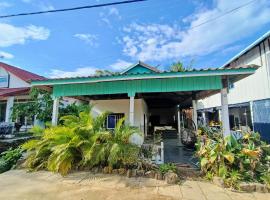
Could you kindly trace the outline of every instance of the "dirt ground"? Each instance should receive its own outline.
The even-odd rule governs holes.
[[[127,178],[122,176],[98,174],[95,175],[88,172],[79,172],[73,173],[65,177],[49,172],[43,171],[30,173],[23,170],[12,170],[0,175],[0,200],[56,200],[60,199],[71,200],[127,200],[131,199],[142,200],[171,200],[169,199],[197,200],[270,200],[270,194],[256,193],[246,193],[234,192],[221,188],[210,183],[197,181],[186,181],[178,185],[168,185],[163,181],[158,181],[154,179],[138,178]]]

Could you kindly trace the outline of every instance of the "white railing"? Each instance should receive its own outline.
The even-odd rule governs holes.
[[[162,142],[159,143],[161,144],[143,144],[144,148],[145,148],[151,151],[152,155],[151,161],[156,164],[163,164],[164,162],[164,143]]]

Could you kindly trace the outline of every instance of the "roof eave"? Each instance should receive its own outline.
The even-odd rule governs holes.
[[[216,70],[200,71],[175,72],[155,73],[138,74],[124,75],[116,76],[112,76],[96,78],[91,78],[87,77],[81,78],[77,78],[55,79],[50,79],[43,81],[32,81],[31,84],[33,86],[41,86],[43,85],[48,86],[64,84],[70,84],[91,83],[103,82],[116,81],[139,80],[147,79],[168,78],[181,78],[186,77],[207,76],[220,76],[241,75],[250,75],[256,72],[257,67],[249,67],[251,68],[229,69],[220,69]]]

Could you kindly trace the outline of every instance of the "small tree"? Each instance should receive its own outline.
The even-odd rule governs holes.
[[[28,102],[16,103],[15,104],[12,109],[13,110],[12,115],[12,120],[14,121],[23,117],[32,118],[33,118],[35,115],[37,119],[41,121],[46,122],[51,120],[51,116],[53,104],[53,101],[49,92],[41,89],[36,88],[32,88],[30,92],[30,99]]]

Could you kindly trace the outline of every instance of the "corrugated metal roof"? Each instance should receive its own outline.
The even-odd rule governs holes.
[[[243,65],[245,66],[240,66],[236,68],[226,68],[222,69],[218,68],[198,69],[194,69],[181,72],[173,72],[169,71],[148,73],[144,73],[124,74],[107,75],[95,76],[96,75],[90,76],[62,78],[57,78],[49,79],[42,81],[32,81],[32,85],[39,85],[43,84],[45,85],[48,83],[52,84],[53,83],[62,83],[66,82],[73,83],[78,83],[81,81],[93,81],[97,82],[101,81],[105,81],[112,80],[110,81],[121,80],[134,79],[165,78],[181,77],[196,76],[200,76],[211,75],[215,74],[222,75],[230,74],[231,72],[241,74],[242,72],[243,74],[245,69],[250,70],[248,69],[253,70],[258,68],[260,66],[254,65]]]
[[[225,66],[229,64],[247,52],[260,43],[268,37],[270,36],[270,31],[269,31],[263,35],[251,44],[236,55],[225,63],[221,68],[227,67]]]

